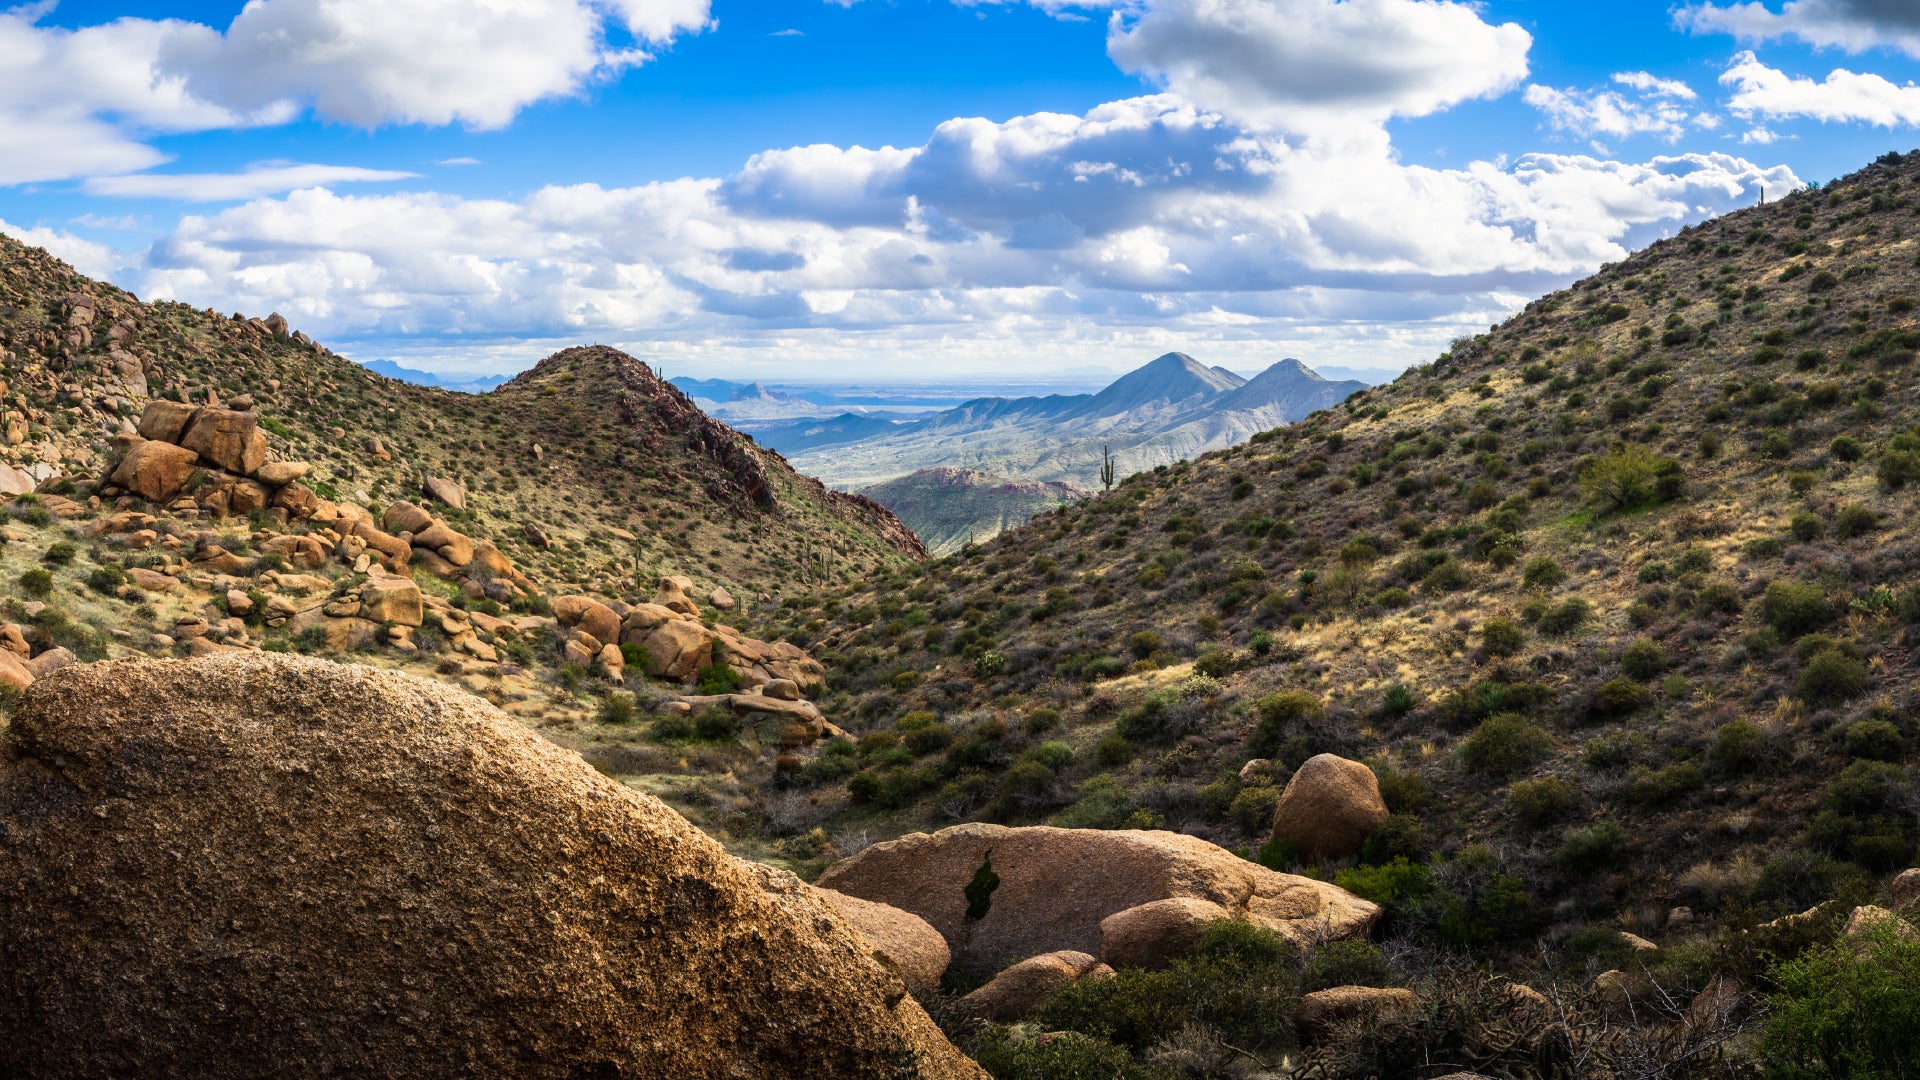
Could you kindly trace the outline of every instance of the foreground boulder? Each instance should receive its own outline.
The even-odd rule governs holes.
[[[980,1018],[1000,1022],[1012,1022],[1026,1019],[1060,988],[1080,978],[1113,976],[1113,970],[1089,954],[1064,949],[1023,960],[1002,971],[990,981],[962,998],[960,1004],[963,1011]]]
[[[944,938],[921,918],[897,908],[824,889],[815,889],[816,896],[853,926],[883,964],[893,967],[908,985],[922,989],[937,987],[950,962],[950,952]]]
[[[1291,778],[1278,803],[1271,838],[1296,845],[1302,859],[1313,860],[1343,857],[1358,851],[1369,835],[1390,817],[1374,773],[1367,765],[1331,754],[1321,754],[1307,760]]]
[[[1180,897],[1216,905],[1222,917],[1245,920],[1278,932],[1299,943],[1364,934],[1378,917],[1379,907],[1330,884],[1272,871],[1197,838],[1165,831],[1017,828],[975,823],[873,845],[827,870],[818,885],[901,908],[923,917],[946,938],[957,963],[973,970],[997,970],[1007,961],[1063,950],[1097,954],[1103,947],[1102,921],[1133,908]],[[1166,960],[1166,951],[1147,947],[1136,932],[1123,935],[1130,955]],[[1148,918],[1140,926],[1179,920]]]
[[[984,1078],[949,1044],[850,928],[793,875],[738,861],[660,802],[619,785],[470,696],[439,684],[372,669],[259,653],[185,661],[125,661],[73,667],[32,685],[0,745],[0,1041],[0,1076],[688,1077],[897,1075],[909,1062],[927,1078]]]

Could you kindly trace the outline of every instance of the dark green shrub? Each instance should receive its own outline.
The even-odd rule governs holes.
[[[43,553],[42,561],[50,565],[66,565],[72,562],[78,555],[78,549],[75,544],[65,541],[58,541],[53,544]]]
[[[1815,706],[1839,703],[1858,696],[1865,691],[1868,683],[1868,670],[1863,662],[1836,649],[1826,649],[1815,654],[1806,663],[1795,685],[1794,696],[1804,702]]]
[[[1699,767],[1689,762],[1680,762],[1657,769],[1636,769],[1630,777],[1626,795],[1631,802],[1647,805],[1666,805],[1700,789],[1705,784],[1705,777]]]
[[[1402,683],[1394,683],[1384,691],[1382,701],[1382,712],[1389,717],[1400,717],[1413,710],[1418,705],[1418,697],[1414,690]]]
[[[1856,437],[1843,435],[1835,438],[1829,445],[1829,453],[1838,460],[1845,462],[1857,462],[1864,456],[1864,449],[1860,441]]]
[[[697,692],[702,695],[724,695],[738,693],[744,685],[744,678],[735,668],[723,663],[717,663],[700,669],[696,672],[696,684]]]
[[[1773,968],[1769,978],[1779,990],[1768,999],[1769,1012],[1762,1050],[1771,1075],[1786,1080],[1858,1080],[1920,1077],[1920,997],[1911,992],[1920,981],[1920,939],[1908,928],[1883,923],[1833,944],[1816,947]]]
[[[1393,974],[1383,953],[1375,946],[1364,940],[1344,939],[1326,942],[1315,949],[1308,959],[1300,978],[1300,991],[1307,992],[1341,986],[1385,987],[1393,983]]]
[[[1843,540],[1869,534],[1878,528],[1878,518],[1873,510],[1859,503],[1850,503],[1841,507],[1835,518],[1835,536]]]
[[[1876,719],[1864,719],[1849,725],[1844,736],[1844,746],[1850,757],[1891,762],[1899,762],[1905,754],[1904,738],[1898,727],[1888,721]]]
[[[1580,800],[1578,788],[1556,777],[1543,777],[1538,779],[1516,782],[1508,790],[1509,803],[1524,821],[1536,825],[1564,819],[1576,809]]]
[[[1304,690],[1289,690],[1264,695],[1256,704],[1258,719],[1250,744],[1255,753],[1271,756],[1299,726],[1318,723],[1325,718],[1325,705],[1316,695]]]
[[[52,575],[47,569],[35,568],[23,572],[18,579],[19,588],[24,595],[38,599],[44,599],[51,594],[54,584]]]
[[[1591,615],[1591,605],[1583,597],[1570,597],[1541,614],[1538,624],[1541,631],[1550,635],[1561,636],[1572,634],[1586,624]]]
[[[96,567],[89,572],[86,581],[88,586],[95,591],[103,594],[112,595],[127,582],[127,574],[118,566],[104,565]]]
[[[1825,532],[1825,523],[1820,517],[1810,512],[1802,510],[1794,513],[1789,521],[1789,531],[1796,541],[1804,543],[1819,539]]]
[[[1762,602],[1762,615],[1768,624],[1789,638],[1795,638],[1827,625],[1836,614],[1824,590],[1815,584],[1792,581],[1777,581],[1768,586]]]
[[[1609,818],[1591,825],[1567,829],[1555,858],[1563,871],[1578,875],[1604,868],[1620,861],[1624,854],[1626,831],[1618,822]]]
[[[1595,690],[1588,709],[1589,717],[1596,720],[1609,720],[1624,717],[1640,711],[1653,703],[1653,693],[1643,685],[1628,678],[1616,678],[1606,682]]]
[[[1550,589],[1566,581],[1568,576],[1558,561],[1551,557],[1542,555],[1529,560],[1523,571],[1523,585],[1531,589]]]
[[[598,712],[598,718],[601,723],[625,725],[632,722],[639,716],[634,694],[623,691],[616,691],[605,696],[601,701]]]
[[[1749,720],[1737,719],[1723,724],[1716,730],[1715,739],[1711,752],[1711,759],[1716,766],[1730,773],[1744,773],[1758,766],[1766,749],[1765,737],[1758,727]]]
[[[1524,644],[1524,634],[1519,625],[1511,619],[1503,617],[1488,618],[1481,628],[1482,646],[1488,654],[1496,657],[1513,655],[1519,652]]]
[[[1626,443],[1607,453],[1588,460],[1581,470],[1580,482],[1584,493],[1605,512],[1629,509],[1652,503],[1669,501],[1680,496],[1684,487],[1684,473],[1679,460],[1659,456],[1638,443]]]
[[[1459,753],[1464,764],[1471,771],[1497,777],[1511,776],[1545,757],[1552,748],[1552,737],[1547,730],[1519,715],[1509,713],[1488,717],[1460,744]]]
[[[964,1045],[967,1052],[996,1080],[1170,1080],[1167,1071],[1136,1062],[1129,1051],[1108,1041],[1076,1032],[1050,1032],[1043,1042],[1008,1026],[988,1025]]]
[[[1879,458],[1876,468],[1877,477],[1881,485],[1890,490],[1899,490],[1920,479],[1920,451],[1890,450]]]
[[[1212,648],[1200,654],[1194,661],[1194,670],[1200,674],[1215,678],[1220,678],[1232,673],[1236,666],[1236,658],[1231,651],[1219,648]]]
[[[1622,652],[1621,669],[1629,678],[1645,681],[1658,676],[1666,667],[1666,657],[1660,646],[1649,638],[1642,637],[1634,639]]]

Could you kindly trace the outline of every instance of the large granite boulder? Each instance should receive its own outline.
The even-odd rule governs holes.
[[[865,1078],[913,1073],[929,1080],[984,1080],[985,1074],[954,1050],[852,929],[793,875],[737,860],[662,803],[617,783],[478,700],[443,684],[363,667],[251,652],[190,661],[122,661],[74,667],[33,683],[0,741],[0,1037],[0,1076],[741,1077]]]

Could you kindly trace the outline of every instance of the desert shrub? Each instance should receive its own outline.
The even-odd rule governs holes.
[[[1824,590],[1815,584],[1792,581],[1775,581],[1766,589],[1762,603],[1762,614],[1767,624],[1788,637],[1797,637],[1827,625],[1836,614]]]
[[[1697,765],[1687,762],[1680,762],[1657,769],[1636,769],[1630,777],[1626,792],[1627,798],[1632,802],[1645,805],[1664,805],[1675,801],[1701,788],[1705,782],[1704,774]]]
[[[1845,462],[1856,462],[1864,456],[1864,449],[1860,441],[1852,436],[1843,435],[1835,438],[1829,445],[1829,452],[1835,459]]]
[[[1802,510],[1794,513],[1789,520],[1789,531],[1796,541],[1804,543],[1819,539],[1825,533],[1825,523],[1818,515]]]
[[[1795,685],[1794,697],[1813,705],[1835,704],[1856,697],[1865,690],[1868,682],[1868,670],[1863,662],[1835,648],[1828,648],[1817,652],[1808,659]]]
[[[1116,768],[1125,764],[1132,759],[1134,751],[1131,741],[1122,735],[1110,733],[1099,740],[1095,747],[1095,757],[1097,764],[1104,768]]]
[[[53,544],[43,553],[42,561],[50,565],[68,565],[78,556],[78,547],[73,543],[66,541],[58,541]]]
[[[1878,526],[1878,518],[1873,510],[1859,503],[1850,503],[1841,507],[1835,517],[1834,528],[1835,536],[1843,540],[1872,533]]]
[[[1583,598],[1576,596],[1567,599],[1543,612],[1537,623],[1543,633],[1558,636],[1572,634],[1586,624],[1591,615],[1591,605]]]
[[[1666,668],[1666,657],[1660,646],[1649,638],[1641,637],[1632,641],[1623,651],[1621,661],[1622,672],[1630,678],[1644,681],[1654,678]]]
[[[1710,754],[1712,762],[1718,767],[1730,773],[1743,773],[1755,768],[1760,762],[1766,748],[1766,739],[1758,727],[1748,719],[1737,719],[1721,725],[1716,729],[1714,742]]]
[[[1172,1080],[1168,1071],[1136,1062],[1129,1050],[1102,1039],[1075,1032],[1055,1032],[1043,1041],[1023,1035],[1018,1029],[989,1024],[964,1045],[965,1050],[996,1080]]]
[[[1543,777],[1532,780],[1516,782],[1508,790],[1509,803],[1521,818],[1530,823],[1537,824],[1560,820],[1569,815],[1579,805],[1579,792],[1574,786],[1556,777]]]
[[[23,572],[18,579],[19,588],[24,595],[42,600],[51,594],[54,582],[52,575],[47,569],[35,568]]]
[[[1232,673],[1236,665],[1236,658],[1230,650],[1214,648],[1201,653],[1194,661],[1194,670],[1200,674],[1213,678],[1220,678]]]
[[[1116,720],[1114,732],[1126,739],[1135,742],[1163,743],[1175,740],[1197,730],[1201,717],[1199,703],[1184,700],[1178,691],[1157,691],[1150,694],[1137,705],[1123,712]]]
[[[1618,719],[1640,711],[1652,703],[1653,695],[1644,685],[1627,678],[1616,678],[1606,682],[1595,690],[1588,708],[1588,717],[1598,720]]]
[[[1684,475],[1681,464],[1675,459],[1658,456],[1640,444],[1628,443],[1588,460],[1581,470],[1580,481],[1583,493],[1604,511],[1623,510],[1678,498],[1684,489]]]
[[[598,712],[598,718],[601,723],[612,724],[629,724],[637,718],[638,712],[634,695],[624,691],[616,691],[607,695],[601,700]]]
[[[1481,629],[1483,647],[1490,656],[1510,656],[1519,652],[1524,644],[1524,633],[1514,620],[1503,617],[1492,617],[1483,623]]]
[[[1617,863],[1623,856],[1627,832],[1618,822],[1609,818],[1590,825],[1571,828],[1565,832],[1555,858],[1562,870],[1572,873],[1588,872]]]
[[[111,595],[128,581],[126,573],[118,566],[105,565],[96,567],[89,572],[86,581],[88,586],[95,591],[104,594]]]
[[[1396,717],[1404,715],[1414,709],[1418,704],[1418,696],[1413,689],[1402,683],[1393,683],[1382,693],[1382,711],[1386,716]]]
[[[1301,725],[1317,723],[1325,718],[1325,705],[1316,695],[1304,690],[1289,690],[1264,695],[1256,704],[1258,720],[1249,746],[1255,753],[1269,755],[1277,751],[1284,741]]]
[[[733,740],[739,733],[742,726],[740,719],[726,706],[710,706],[697,712],[692,719],[694,733],[700,738],[708,741],[719,742]]]
[[[1779,989],[1768,1001],[1770,1012],[1762,1045],[1770,1076],[1791,1080],[1865,1080],[1869,1078],[1910,1078],[1920,1076],[1920,999],[1911,990],[1920,980],[1920,939],[1909,929],[1891,924],[1875,926],[1841,941],[1814,948],[1773,968],[1770,979]]]
[[[696,672],[696,684],[697,692],[702,695],[721,695],[737,693],[744,685],[744,677],[732,666],[722,663],[717,663],[700,669]]]
[[[1341,986],[1359,986],[1380,987],[1392,985],[1393,973],[1380,949],[1365,940],[1343,939],[1324,943],[1312,952],[1300,976],[1300,990],[1306,992]]]
[[[1235,795],[1225,815],[1248,834],[1263,834],[1271,829],[1281,792],[1274,785],[1260,784],[1243,788]]]
[[[1144,659],[1161,649],[1163,644],[1163,637],[1155,631],[1140,631],[1129,635],[1126,642],[1127,647],[1136,657]]]
[[[1876,466],[1876,475],[1881,485],[1890,490],[1899,490],[1920,479],[1920,452],[1908,450],[1889,450],[1880,457]]]
[[[1546,729],[1517,714],[1508,713],[1488,717],[1460,744],[1459,753],[1462,761],[1470,771],[1497,777],[1511,776],[1545,757],[1552,747],[1552,737]]]
[[[1550,556],[1541,555],[1529,560],[1523,571],[1523,585],[1531,589],[1547,589],[1552,588],[1566,581],[1568,575],[1559,562]]]
[[[1888,721],[1877,719],[1863,719],[1848,726],[1844,735],[1844,747],[1850,757],[1892,762],[1900,761],[1905,751],[1904,739],[1898,727]]]

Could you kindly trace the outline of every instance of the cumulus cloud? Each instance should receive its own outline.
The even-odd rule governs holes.
[[[256,165],[238,173],[196,174],[168,174],[148,173],[90,178],[82,185],[89,194],[125,197],[158,198],[200,202],[237,201],[309,187],[350,183],[389,182],[413,178],[417,173],[317,164]]]
[[[26,244],[42,248],[71,265],[82,274],[101,279],[109,278],[125,266],[126,260],[107,246],[76,236],[71,233],[41,226],[23,227],[0,218],[0,232]]]
[[[1827,122],[1863,122],[1888,128],[1920,124],[1920,85],[1894,83],[1877,74],[1835,69],[1819,82],[1804,76],[1796,77],[1762,63],[1752,52],[1737,55],[1734,62],[1720,77],[1720,82],[1732,91],[1727,107],[1741,117],[1759,116],[1774,119],[1809,118]]]
[[[1677,10],[1674,17],[1679,26],[1697,33],[1729,33],[1743,40],[1760,41],[1791,37],[1819,47],[1838,47],[1854,53],[1877,47],[1893,48],[1920,58],[1920,7],[1908,0],[1789,0],[1776,12],[1765,3],[1750,1],[1722,5],[1710,3],[1688,5]]]
[[[1525,79],[1531,36],[1516,24],[1490,25],[1472,5],[1438,0],[1143,0],[1110,16],[1108,54],[1122,69],[1157,81],[1172,92],[1251,127],[1296,132],[1430,114],[1464,101],[1505,92]]]
[[[369,127],[390,123],[462,124],[474,128],[501,127],[531,103],[569,95],[649,58],[652,50],[711,25],[708,0],[252,0],[224,30],[185,20],[128,18],[76,29],[41,25],[51,2],[0,10],[0,186],[127,173],[163,164],[170,158],[152,145],[152,136],[286,123],[310,107],[324,118]]]
[[[1690,127],[1712,126],[1712,117],[1700,114],[1692,115],[1686,104],[1698,96],[1683,82],[1658,78],[1647,72],[1615,73],[1612,82],[1627,91],[1608,89],[1563,89],[1536,84],[1528,87],[1523,96],[1526,102],[1543,113],[1551,127],[1586,137],[1626,138],[1638,135],[1652,135],[1670,142],[1678,141]]]

